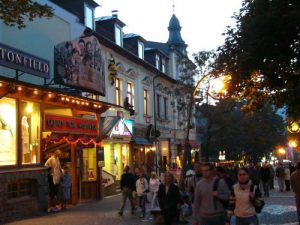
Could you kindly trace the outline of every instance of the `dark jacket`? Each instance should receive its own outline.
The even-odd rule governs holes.
[[[162,211],[168,210],[166,211],[172,211],[175,213],[177,209],[177,204],[179,203],[180,199],[180,194],[178,186],[177,186],[173,183],[171,183],[167,193],[166,193],[164,184],[160,184],[158,194],[157,196],[158,198],[159,205]]]
[[[124,173],[124,175],[123,173],[121,177],[120,186],[120,187],[122,191],[124,187],[126,187],[131,190],[135,190],[135,178],[133,174],[131,173]]]
[[[269,181],[271,177],[271,173],[270,168],[266,167],[262,167],[261,170],[261,178],[263,182],[265,182]]]

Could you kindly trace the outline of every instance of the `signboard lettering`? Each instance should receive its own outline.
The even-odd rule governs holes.
[[[38,76],[44,78],[50,78],[50,66],[49,61],[46,60],[38,57],[13,48],[4,44],[0,43],[0,65],[6,67],[13,69],[22,71],[26,73]]]
[[[45,131],[55,131],[73,133],[89,134],[96,135],[98,134],[97,129],[97,120],[93,120],[77,118],[67,117],[52,115],[45,115]]]

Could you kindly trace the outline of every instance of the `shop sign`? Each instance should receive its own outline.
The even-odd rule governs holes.
[[[17,70],[40,77],[49,79],[50,77],[50,65],[49,61],[22,51],[16,49],[12,47],[0,43],[0,65],[6,67]]]
[[[81,119],[79,118],[67,117],[52,115],[45,115],[44,128],[45,131],[54,131],[59,132],[74,133],[87,134],[96,135],[98,134],[97,129],[97,120]]]
[[[96,149],[97,153],[97,157],[98,167],[103,167],[105,166],[104,155],[104,147],[97,147]]]
[[[118,123],[113,129],[111,133],[111,137],[112,135],[123,136],[132,136],[131,133],[132,135],[133,125],[133,121],[131,120],[127,120],[121,119]]]
[[[107,72],[107,68],[105,66],[105,60],[102,47],[95,36],[84,36],[86,37],[81,37],[74,40],[61,43],[55,46],[54,52],[55,58],[55,82],[61,84],[77,88],[83,89],[87,91],[105,96],[105,77]]]

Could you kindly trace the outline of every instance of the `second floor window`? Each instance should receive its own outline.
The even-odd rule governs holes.
[[[134,85],[132,83],[128,82],[127,85],[127,94],[129,105],[130,103],[133,107],[134,105]]]
[[[86,4],[84,4],[84,8],[85,20],[85,25],[93,30],[94,28],[94,12],[93,8],[89,6]]]
[[[164,59],[162,59],[162,72],[165,73],[166,71],[166,60]]]
[[[168,118],[168,98],[165,97],[164,100],[164,113],[163,118],[167,120]]]
[[[149,91],[148,90],[144,90],[144,115],[149,115]]]
[[[143,43],[139,41],[138,44],[138,57],[142,59],[144,59],[144,44]]]
[[[161,118],[161,95],[157,95],[157,111],[156,109],[157,112],[156,113],[159,118]]]
[[[123,45],[123,35],[121,27],[117,25],[115,25],[115,43],[120,46],[122,47]]]
[[[115,82],[116,87],[115,85],[116,91],[115,89],[116,99],[116,105],[121,105],[122,103],[122,98],[121,100],[122,96],[121,97],[122,89],[122,84],[121,80],[117,78]]]

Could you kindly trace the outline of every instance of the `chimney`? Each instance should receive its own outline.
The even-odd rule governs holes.
[[[118,10],[114,10],[110,11],[112,12],[112,17],[117,18],[118,18]]]

